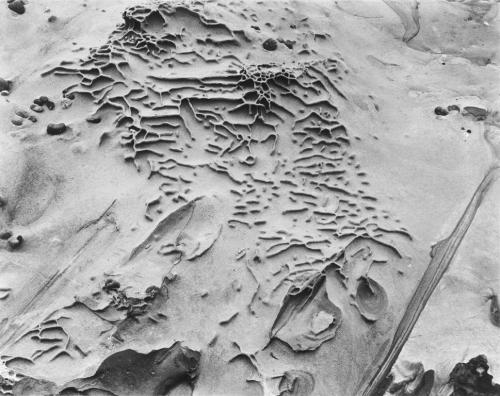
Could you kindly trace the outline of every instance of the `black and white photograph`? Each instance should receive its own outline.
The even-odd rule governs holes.
[[[0,0],[0,396],[500,396],[500,0]]]

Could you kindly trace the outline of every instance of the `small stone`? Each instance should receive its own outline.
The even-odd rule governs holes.
[[[36,112],[38,113],[42,113],[44,111],[43,107],[39,106],[41,105],[36,104],[32,104],[30,107],[31,110]]]
[[[97,115],[92,115],[86,118],[86,120],[87,122],[96,124],[101,122],[101,117]]]
[[[21,0],[16,0],[8,4],[8,8],[16,13],[20,15],[25,13],[25,5],[23,1]]]
[[[55,107],[55,103],[49,100],[45,103],[46,107],[50,110],[53,110]]]
[[[434,109],[434,112],[436,115],[445,116],[449,114],[448,110],[440,106],[439,106]]]
[[[59,135],[65,132],[67,128],[66,124],[62,123],[50,123],[47,127],[47,133],[50,135]]]
[[[57,19],[57,17],[53,15],[52,15],[48,18],[48,22],[51,23],[55,22]]]
[[[9,230],[1,230],[0,233],[0,239],[4,240],[8,240],[11,236],[12,238],[12,232]]]
[[[39,106],[43,106],[48,100],[49,99],[45,96],[42,96],[33,100],[33,103]]]
[[[8,240],[7,242],[11,249],[18,249],[21,245],[23,242],[23,237],[20,235],[16,235],[18,236],[11,236]]]
[[[15,114],[20,117],[24,118],[28,118],[29,117],[29,113],[26,111],[22,110],[19,110],[15,111]]]
[[[11,123],[16,126],[21,126],[23,124],[23,120],[21,119],[13,119],[12,118]]]
[[[2,78],[0,78],[0,91],[5,91],[9,92],[11,88],[12,83],[9,81]]]
[[[460,112],[460,107],[457,105],[449,105],[447,108],[449,112],[454,111]]]
[[[266,40],[265,40],[263,44],[262,45],[265,50],[270,51],[275,51],[277,48],[277,44],[276,40],[270,38]]]
[[[38,121],[37,117],[33,115],[30,115],[28,118],[28,120],[34,123]]]

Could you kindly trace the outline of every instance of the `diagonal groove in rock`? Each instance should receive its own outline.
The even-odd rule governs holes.
[[[373,374],[367,373],[360,386],[358,394],[366,396],[377,396],[381,391],[381,386],[399,355],[427,302],[453,259],[483,200],[484,196],[493,182],[500,173],[500,167],[491,167],[476,190],[471,200],[451,234],[447,238],[440,241],[431,248],[431,260],[415,290],[395,333],[389,349],[379,364],[374,367]]]

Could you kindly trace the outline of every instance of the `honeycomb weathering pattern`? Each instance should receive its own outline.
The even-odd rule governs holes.
[[[249,64],[245,56],[263,43],[225,22],[204,16],[196,3],[162,3],[152,7],[135,6],[124,11],[123,22],[110,35],[106,44],[90,50],[89,57],[78,62],[66,62],[42,74],[60,76],[77,81],[62,92],[76,106],[94,107],[87,121],[108,126],[99,139],[100,147],[118,145],[126,161],[158,186],[158,194],[146,203],[144,215],[153,230],[125,255],[120,283],[106,280],[100,292],[77,295],[75,303],[57,308],[37,326],[15,334],[3,357],[8,367],[30,377],[16,385],[59,392],[74,389],[83,392],[92,384],[98,390],[125,394],[121,384],[93,381],[102,366],[125,354],[160,367],[162,361],[151,363],[154,353],[194,354],[192,365],[166,376],[133,378],[129,393],[142,389],[164,389],[183,381],[196,388],[198,374],[203,377],[203,363],[199,369],[197,349],[209,359],[220,338],[231,339],[233,354],[229,365],[243,361],[265,394],[300,394],[313,393],[318,368],[294,367],[293,351],[317,351],[323,344],[335,352],[337,337],[354,342],[353,329],[360,335],[356,342],[367,342],[368,334],[379,333],[366,353],[385,348],[396,323],[391,310],[394,282],[403,273],[398,271],[406,256],[400,247],[412,239],[411,234],[385,211],[370,192],[369,176],[363,170],[352,147],[353,139],[343,121],[337,104],[346,100],[341,81],[351,76],[339,53],[326,56],[292,42],[279,42],[296,51],[296,62]],[[175,265],[197,265],[218,246],[218,241],[236,235],[246,236],[237,252],[225,251],[225,259],[239,263],[241,271],[248,273],[252,294],[215,320],[220,329],[205,346],[182,347],[178,344],[139,356],[133,351],[141,334],[158,343],[161,337],[150,333],[167,327],[175,329],[163,311],[176,284],[186,283],[186,278],[177,279],[161,264],[168,259]],[[83,226],[79,231],[115,234],[117,227],[113,213],[114,201],[99,218]],[[77,367],[84,360],[95,371],[53,384],[47,371],[53,366]],[[251,322],[260,317],[259,327],[248,325],[257,335],[258,345],[230,332],[235,321]],[[151,286],[141,289],[133,281],[146,265],[151,266]],[[287,354],[288,366],[278,373],[268,368],[277,353]],[[86,344],[82,328],[101,344]],[[333,40],[328,34],[314,33],[314,40]],[[362,375],[371,363],[358,363]],[[251,25],[251,16],[245,16],[240,23]],[[243,286],[233,282],[232,287],[237,294]],[[55,275],[51,282],[57,282],[65,270]],[[123,352],[109,352],[117,346]]]
[[[265,249],[269,258],[293,246],[302,246],[311,251],[318,251],[332,239],[341,240],[361,235],[377,238],[391,232],[410,238],[405,229],[390,224],[390,230],[379,225],[389,214],[376,206],[376,197],[370,196],[367,178],[350,147],[351,138],[342,122],[335,103],[345,98],[336,86],[349,73],[341,59],[327,59],[311,54],[303,61],[286,64],[247,65],[240,52],[251,51],[251,42],[242,31],[232,30],[221,22],[211,20],[185,6],[160,5],[156,8],[132,7],[124,12],[124,23],[114,31],[105,45],[91,50],[89,58],[76,65],[61,65],[47,72],[59,75],[77,75],[81,80],[65,90],[63,95],[88,97],[98,106],[94,116],[105,117],[110,113],[115,128],[103,136],[102,141],[113,135],[125,149],[124,157],[152,179],[160,180],[161,196],[148,205],[148,210],[167,198],[176,203],[187,202],[203,194],[206,186],[218,182],[233,194],[231,215],[227,221],[228,226],[258,227],[263,240],[279,240]],[[306,237],[270,230],[266,224],[266,212],[279,210],[289,230],[300,217],[302,227],[308,231]],[[137,77],[132,71],[141,66],[147,71]],[[171,71],[172,65],[183,65],[178,71]]]

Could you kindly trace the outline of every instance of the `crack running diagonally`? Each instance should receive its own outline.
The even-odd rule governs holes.
[[[416,288],[394,335],[390,347],[381,360],[363,377],[358,394],[365,396],[378,396],[383,384],[413,329],[426,304],[454,257],[482,202],[485,195],[489,188],[500,173],[500,167],[496,166],[490,168],[476,190],[471,200],[451,234],[433,246],[431,252],[431,260],[428,266]]]

